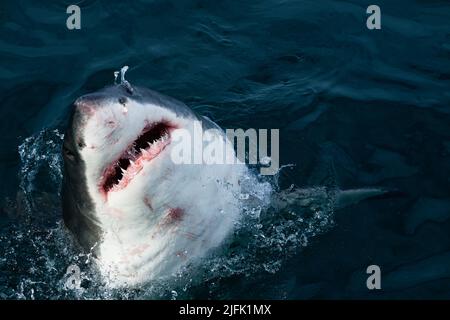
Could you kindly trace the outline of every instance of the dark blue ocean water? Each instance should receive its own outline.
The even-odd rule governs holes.
[[[0,244],[0,298],[188,298],[258,298],[291,299],[332,298],[450,298],[450,5],[449,1],[377,0],[382,12],[382,30],[366,29],[366,9],[373,1],[286,0],[230,1],[78,1],[82,15],[81,30],[69,31],[66,27],[66,8],[71,1],[16,1],[1,1],[0,8]],[[326,221],[309,220],[307,227],[293,219],[302,209],[266,213],[263,223],[269,243],[253,240],[261,234],[251,228],[246,229],[248,241],[237,253],[227,252],[204,265],[194,278],[151,284],[144,289],[110,290],[103,287],[87,257],[76,251],[62,225],[59,199],[61,160],[59,152],[70,103],[79,96],[113,83],[113,71],[124,65],[130,66],[127,77],[130,82],[173,96],[226,128],[280,128],[281,163],[296,165],[282,170],[277,181],[280,189],[333,185],[342,189],[375,186],[397,191],[392,197],[366,200],[341,210],[325,212]],[[83,290],[74,291],[63,289],[66,267],[74,263],[80,265],[85,275]],[[369,291],[366,287],[366,267],[372,264],[380,265],[382,273],[382,290]]]

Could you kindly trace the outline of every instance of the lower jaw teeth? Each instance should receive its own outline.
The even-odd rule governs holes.
[[[150,154],[151,149],[159,144],[164,142],[168,140],[169,136],[170,135],[166,133],[158,139],[152,142],[153,143],[147,142],[148,148],[144,149],[140,149],[139,153],[138,154],[134,148],[133,150],[135,151],[129,151],[126,153],[130,156],[129,158],[130,164],[127,169],[121,168],[119,162],[115,164],[120,167],[122,174],[122,178],[115,184],[110,188],[110,192],[118,189],[122,181],[126,175],[131,175],[128,178],[135,176],[128,172],[128,171],[131,167],[135,165],[135,161],[141,156],[146,156]]]

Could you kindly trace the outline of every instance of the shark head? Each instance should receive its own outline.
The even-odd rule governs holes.
[[[244,165],[177,164],[172,160],[171,153],[174,148],[174,136],[181,130],[188,133],[194,131],[195,123],[202,122],[207,129],[215,125],[200,117],[184,104],[174,99],[144,88],[115,85],[78,98],[73,104],[71,120],[63,143],[64,177],[62,194],[64,223],[84,249],[94,251],[102,273],[116,285],[132,285],[159,277],[171,275],[184,265],[206,255],[211,249],[220,245],[230,232],[240,213],[237,195],[240,191],[240,179],[247,173]],[[215,130],[214,140],[222,141],[230,154],[234,154],[233,148],[221,131]]]

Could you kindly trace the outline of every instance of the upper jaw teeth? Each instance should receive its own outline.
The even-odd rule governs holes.
[[[122,155],[121,158],[116,161],[114,166],[107,169],[110,173],[102,179],[105,179],[104,189],[105,191],[116,190],[120,190],[120,182],[127,176],[127,180],[132,179],[140,170],[137,166],[143,166],[142,160],[151,160],[169,143],[170,137],[170,131],[162,131],[157,139],[151,138],[145,142],[148,147],[141,147],[142,142],[143,144],[142,138],[138,138]],[[117,172],[120,168],[121,175],[117,177]]]
[[[159,143],[163,143],[167,141],[169,139],[169,135],[170,134],[166,133],[159,138],[158,139],[151,142],[147,142],[148,147],[144,149],[140,148],[138,153],[138,151],[136,145],[135,145],[127,151],[127,155],[129,156],[130,164],[134,166],[135,162],[140,155],[146,155],[150,154],[150,152],[151,148],[159,144]],[[122,168],[121,167],[123,174],[127,171]],[[118,162],[117,165],[119,165]]]

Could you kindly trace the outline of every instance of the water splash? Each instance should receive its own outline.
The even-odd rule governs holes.
[[[36,135],[26,138],[18,148],[18,152],[20,156],[21,166],[19,176],[20,182],[20,186],[23,191],[28,193],[33,191],[35,179],[39,171],[44,169],[48,171],[48,175],[52,182],[57,184],[56,188],[59,192],[62,176],[62,159],[60,151],[61,147],[61,143],[64,137],[57,129],[52,130],[43,130]]]
[[[121,71],[115,71],[114,74],[114,84],[117,84],[117,81],[120,73],[120,85],[124,86],[129,93],[132,94],[133,94],[134,90],[130,83],[125,79],[125,74],[128,70],[129,68],[128,66],[124,66],[119,70]]]

